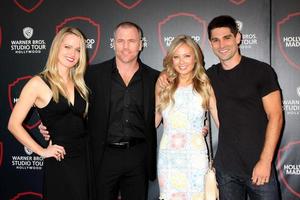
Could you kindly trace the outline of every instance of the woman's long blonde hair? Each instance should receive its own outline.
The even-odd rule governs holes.
[[[48,80],[53,94],[53,100],[58,103],[59,99],[59,94],[63,95],[67,99],[69,99],[67,90],[62,81],[62,77],[59,75],[58,68],[58,55],[61,44],[66,35],[73,34],[80,38],[80,54],[78,63],[70,70],[69,76],[74,83],[75,87],[86,102],[88,102],[88,96],[89,92],[84,80],[84,75],[87,65],[87,56],[86,52],[85,39],[83,35],[79,29],[71,27],[64,27],[57,33],[53,40],[49,53],[45,68],[41,73],[41,75]]]
[[[202,52],[199,46],[190,36],[184,35],[178,35],[172,42],[164,59],[163,64],[164,70],[167,74],[170,85],[159,92],[159,97],[160,101],[157,107],[158,111],[160,112],[167,107],[170,103],[174,104],[174,100],[173,96],[178,86],[179,82],[178,74],[174,68],[173,63],[173,57],[175,52],[181,45],[185,44],[192,48],[195,55],[195,65],[193,71],[192,81],[194,90],[201,95],[202,99],[202,105],[204,109],[208,109],[209,105],[209,100],[211,92],[211,85],[208,77],[205,72],[204,64],[204,60]]]

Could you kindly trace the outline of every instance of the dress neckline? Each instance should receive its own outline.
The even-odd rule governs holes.
[[[191,84],[189,84],[185,86],[178,86],[177,89],[188,89],[193,87],[193,86],[192,82]]]

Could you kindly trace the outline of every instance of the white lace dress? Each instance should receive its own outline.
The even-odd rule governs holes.
[[[206,145],[205,140],[201,132],[204,124],[205,112],[201,105],[202,99],[200,95],[193,91],[192,85],[185,87],[179,87],[174,94],[175,103],[173,106],[169,105],[162,113],[163,118],[164,130],[159,149],[158,160],[158,176],[160,191],[160,199],[169,200],[202,200],[204,196],[204,176],[208,168],[207,146]]]

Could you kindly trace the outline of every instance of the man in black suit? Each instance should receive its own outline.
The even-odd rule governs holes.
[[[148,184],[148,180],[154,180],[156,177],[156,148],[157,140],[154,116],[155,112],[155,85],[159,72],[142,63],[139,58],[139,54],[142,49],[142,32],[138,25],[131,22],[123,22],[116,27],[114,31],[114,42],[115,58],[90,67],[87,73],[86,80],[87,84],[91,91],[90,96],[90,105],[88,115],[88,126],[91,143],[96,191],[97,200],[116,200],[120,190],[122,200],[141,200],[146,199]]]

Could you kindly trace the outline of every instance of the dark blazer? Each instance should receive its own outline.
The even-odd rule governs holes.
[[[115,58],[112,59],[99,64],[89,67],[86,74],[86,81],[87,85],[90,89],[90,102],[88,114],[88,128],[91,144],[92,157],[94,162],[93,166],[96,179],[100,177],[97,175],[100,169],[103,155],[105,149],[108,130],[110,105],[111,87],[111,78],[113,66],[115,63]],[[157,135],[155,125],[155,84],[159,74],[159,72],[144,64],[139,59],[139,66],[142,67],[143,94],[144,102],[144,116],[146,127],[144,132],[148,147],[147,158],[147,168],[149,179],[153,181],[156,177],[156,160]],[[124,162],[121,159],[120,162]]]

